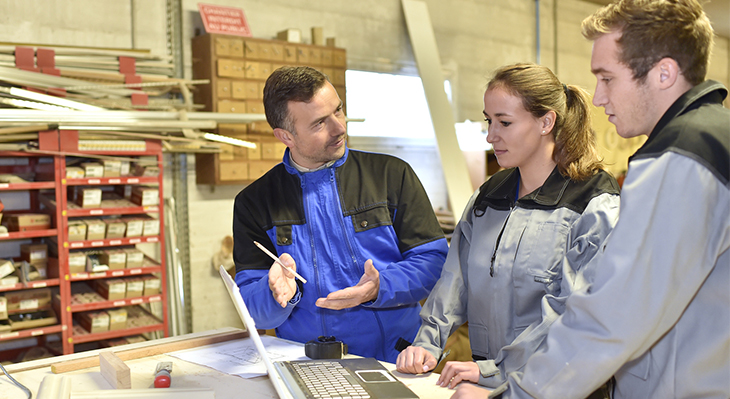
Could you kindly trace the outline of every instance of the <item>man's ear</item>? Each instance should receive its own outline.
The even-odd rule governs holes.
[[[290,132],[284,129],[280,128],[275,128],[273,132],[275,137],[278,139],[287,146],[291,148],[294,144],[293,139],[293,134]]]
[[[657,81],[659,89],[666,89],[672,87],[677,81],[681,73],[678,63],[673,58],[665,57],[658,62],[654,67],[655,72],[657,75]]]
[[[555,112],[551,110],[546,113],[542,118],[541,116],[542,131],[546,134],[550,133],[554,127],[556,118],[556,114]]]

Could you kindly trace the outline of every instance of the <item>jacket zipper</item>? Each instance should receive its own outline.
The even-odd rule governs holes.
[[[501,239],[509,219],[514,208],[510,206],[510,210],[502,226],[497,238],[491,259],[490,266],[490,277],[494,277],[494,264],[496,259],[497,253]]]
[[[310,244],[312,255],[312,265],[317,294],[317,298],[322,297],[321,293],[321,289],[317,263],[316,250],[313,236],[312,223],[307,223],[309,234]],[[303,193],[303,198],[304,204],[305,214],[309,213],[309,207],[307,199],[306,190],[306,185],[304,176],[302,176],[301,181],[301,185]],[[327,330],[325,319],[324,315],[320,313],[321,322],[322,328],[322,335],[328,335]]]

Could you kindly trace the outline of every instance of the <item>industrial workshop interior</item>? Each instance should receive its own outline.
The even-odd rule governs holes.
[[[5,0],[0,3],[0,361],[5,370],[0,377],[0,398],[154,398],[301,397],[284,395],[260,351],[265,349],[274,360],[304,359],[303,342],[259,322],[257,338],[252,337],[239,302],[242,293],[255,320],[263,308],[251,305],[242,284],[245,276],[264,276],[269,266],[288,277],[298,296],[274,306],[288,308],[306,291],[325,289],[305,273],[306,259],[293,259],[302,276],[292,277],[284,244],[301,230],[296,223],[274,231],[274,215],[254,215],[253,201],[281,203],[298,195],[292,185],[269,177],[265,189],[253,183],[284,162],[292,174],[310,167],[284,156],[299,134],[271,126],[264,111],[264,88],[269,77],[281,68],[306,66],[325,74],[328,93],[341,101],[334,115],[345,125],[348,154],[388,153],[411,166],[430,203],[446,252],[461,218],[468,218],[470,198],[491,177],[503,169],[492,146],[485,90],[496,69],[509,64],[528,63],[548,67],[560,82],[586,90],[589,102],[597,86],[591,63],[592,42],[581,34],[582,21],[612,0],[207,0],[203,3],[187,0]],[[607,172],[621,186],[631,157],[646,141],[646,134],[622,138],[603,106],[588,104],[597,152]],[[449,398],[455,390],[438,387],[437,381],[446,361],[470,362],[479,359],[470,350],[468,324],[454,327],[434,373],[419,374],[427,383],[395,370],[395,358],[374,356],[385,363],[387,378],[403,381],[418,397]],[[715,33],[706,79],[730,85],[730,0],[701,1]],[[269,224],[256,233],[264,252],[235,237],[251,232],[253,222]],[[355,235],[374,231],[365,219],[354,226]],[[257,258],[250,275],[240,273],[248,256]],[[438,275],[413,306],[423,305]],[[260,192],[243,196],[249,186]],[[264,280],[255,289],[270,289]],[[288,116],[283,126],[298,122]]]

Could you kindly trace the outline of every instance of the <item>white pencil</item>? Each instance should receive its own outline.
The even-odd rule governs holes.
[[[300,275],[296,272],[285,265],[282,262],[279,258],[268,250],[261,244],[256,241],[253,241],[255,245],[259,248],[270,257],[277,263],[282,267],[291,273],[303,283],[307,283],[307,280],[306,280]]]

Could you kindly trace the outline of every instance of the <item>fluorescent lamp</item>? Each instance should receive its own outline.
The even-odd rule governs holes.
[[[203,134],[203,138],[212,141],[220,142],[237,146],[245,147],[254,149],[258,146],[254,143],[225,136],[210,133]]]

